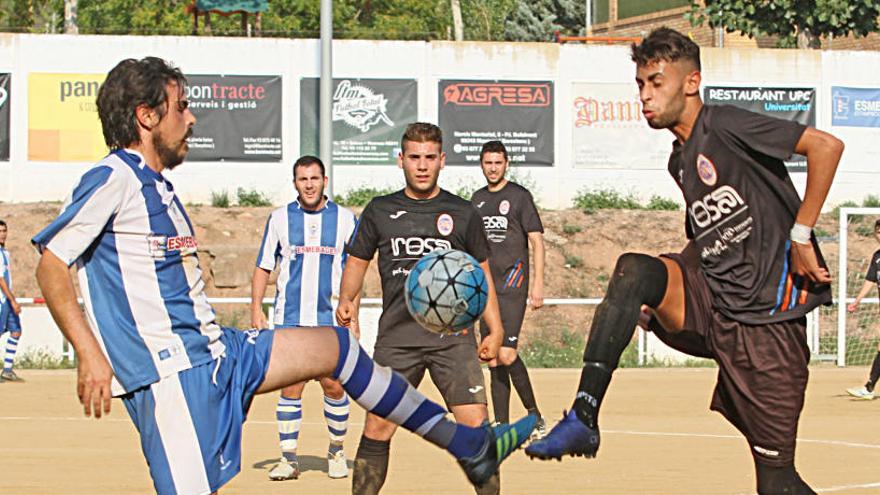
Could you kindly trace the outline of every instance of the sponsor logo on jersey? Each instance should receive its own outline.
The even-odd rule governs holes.
[[[549,106],[551,98],[551,88],[549,83],[458,83],[447,86],[444,91],[444,104],[452,104],[462,106],[490,106],[494,105],[509,106],[544,107]]]
[[[392,272],[392,276],[397,276],[399,275],[408,276],[411,270],[407,268],[401,267],[397,267],[399,268],[395,268]]]
[[[436,223],[437,229],[441,235],[447,236],[451,234],[453,230],[454,226],[454,222],[452,216],[447,213],[442,213],[437,219]]]
[[[403,210],[401,210],[389,215],[390,218],[393,219],[397,219],[403,215],[407,213],[407,211]]]
[[[699,154],[696,161],[696,167],[698,175],[702,182],[708,186],[714,186],[717,181],[717,171],[712,161],[703,154]]]
[[[448,240],[432,238],[412,237],[395,237],[390,239],[393,257],[398,257],[403,255],[409,257],[420,257],[435,250],[446,249],[452,249],[451,244]]]
[[[291,246],[292,251],[298,255],[303,254],[317,253],[318,254],[335,255],[339,253],[339,249],[334,246]]]
[[[507,215],[508,213],[510,208],[510,204],[508,200],[503,200],[499,205],[499,212],[503,215]]]
[[[169,252],[188,251],[193,251],[197,249],[198,245],[196,238],[193,236],[176,236],[170,237],[157,235],[147,237],[150,254],[153,258],[164,258]]]
[[[735,189],[728,185],[725,185],[707,194],[700,200],[693,202],[688,209],[691,217],[696,226],[702,228],[706,228],[730,216],[738,206],[744,205],[744,201]]]
[[[377,124],[384,123],[388,126],[394,126],[394,122],[387,116],[387,98],[382,94],[376,94],[372,89],[362,85],[354,84],[349,80],[344,80],[339,83],[333,96],[332,121],[340,121],[363,132],[367,132]]]
[[[485,203],[485,201],[483,201],[479,202],[476,206],[476,208],[482,208],[482,207]]]
[[[483,218],[484,228],[487,230],[507,230],[508,226],[508,218],[504,216],[484,216]]]

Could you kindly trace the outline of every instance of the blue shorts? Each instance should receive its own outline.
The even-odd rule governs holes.
[[[15,313],[10,302],[8,300],[0,305],[0,334],[7,332],[14,333],[21,332],[21,324],[19,315]]]
[[[221,338],[226,346],[225,355],[217,360],[183,371],[123,396],[123,401],[140,435],[142,447],[157,494],[208,494],[216,491],[235,476],[240,470],[242,427],[253,397],[264,378],[268,367],[274,333],[270,330],[244,331],[225,327]]]

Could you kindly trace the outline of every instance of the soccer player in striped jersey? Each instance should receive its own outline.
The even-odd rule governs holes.
[[[338,299],[340,279],[345,260],[344,248],[355,228],[356,218],[353,212],[332,202],[323,193],[328,181],[323,163],[319,158],[307,155],[300,158],[293,165],[294,186],[298,194],[297,200],[272,212],[266,225],[252,280],[252,328],[267,328],[267,320],[261,306],[271,270],[278,269],[273,321],[276,327],[296,327],[329,326],[334,324],[333,298]],[[268,473],[271,480],[297,479],[300,473],[296,452],[302,417],[302,395],[305,381],[283,388],[276,409],[282,455],[281,461]],[[348,398],[339,382],[324,376],[320,381],[324,394],[324,414],[330,436],[328,451],[328,475],[332,478],[344,478],[349,474],[343,448],[350,407]],[[358,335],[355,321],[353,332]]]
[[[140,435],[141,446],[158,494],[214,494],[240,470],[242,426],[254,394],[268,392],[324,375],[339,380],[351,399],[366,409],[399,424],[452,453],[472,483],[484,484],[535,425],[530,417],[514,425],[473,428],[447,421],[445,409],[421,395],[402,377],[370,360],[349,329],[337,327],[240,331],[219,326],[204,290],[193,227],[173,187],[163,173],[183,163],[195,120],[186,100],[186,77],[161,59],[151,57],[124,60],[111,70],[98,92],[97,106],[105,140],[112,152],[82,175],[57,218],[31,240],[42,253],[36,276],[53,318],[78,355],[77,394],[86,414],[99,418],[110,412],[111,397],[120,397]],[[68,267],[75,264],[85,312],[80,309]]]
[[[6,241],[8,234],[8,228],[5,221],[0,220],[0,335],[8,332],[2,372],[0,372],[0,384],[4,381],[23,381],[13,370],[14,360],[22,330],[19,315],[22,309],[16,300],[12,290],[11,265],[9,254],[6,248]]]

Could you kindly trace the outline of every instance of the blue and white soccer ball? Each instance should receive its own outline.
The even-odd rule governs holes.
[[[463,251],[447,249],[433,251],[419,259],[408,274],[405,285],[405,299],[407,308],[415,320],[426,329],[432,332],[444,335],[452,334],[473,326],[485,309],[488,297],[488,286],[484,272],[476,259]]]

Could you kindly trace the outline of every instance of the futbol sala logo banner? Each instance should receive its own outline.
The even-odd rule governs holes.
[[[552,166],[554,162],[554,118],[553,93],[554,85],[552,81],[484,81],[440,80],[439,85],[439,124],[443,131],[447,165],[478,165],[480,149],[486,141],[501,140],[506,146],[511,164],[538,166]]]
[[[188,75],[187,95],[192,113],[196,116],[197,120],[193,135],[189,140],[188,161],[215,161],[220,160],[269,162],[280,161],[282,157],[282,78],[278,76],[235,76],[213,75]]]
[[[413,79],[333,79],[333,86],[331,115],[333,138],[332,152],[334,165],[396,165],[400,146],[400,139],[407,125],[418,120],[417,101],[417,82]],[[317,155],[319,148],[319,80],[315,78],[302,78],[300,87],[301,101],[300,146],[303,154]]]
[[[0,161],[8,161],[10,154],[9,136],[10,120],[10,84],[11,75],[7,73],[0,73]]]

